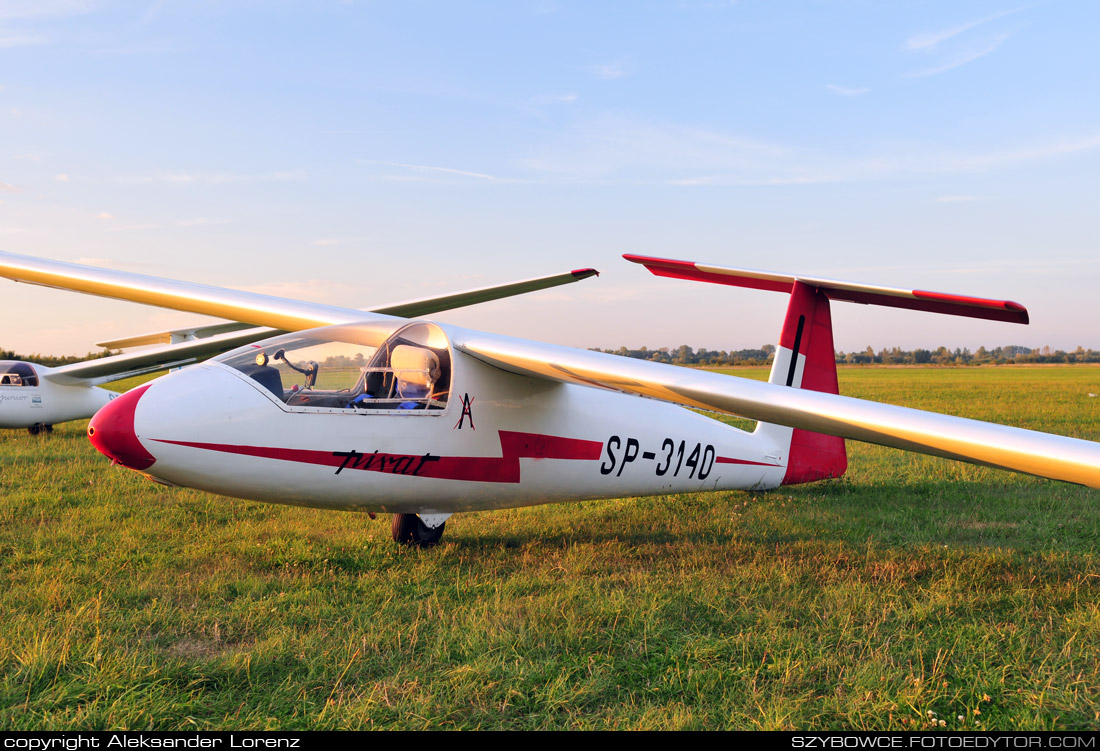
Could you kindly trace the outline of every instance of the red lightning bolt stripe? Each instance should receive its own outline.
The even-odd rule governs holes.
[[[442,479],[488,482],[516,483],[520,481],[520,458],[576,460],[599,460],[603,447],[602,442],[530,433],[499,431],[502,457],[432,457],[422,462],[423,455],[369,453],[360,455],[356,461],[349,462],[348,453],[327,451],[153,439],[159,442],[213,451],[339,468],[412,475]]]

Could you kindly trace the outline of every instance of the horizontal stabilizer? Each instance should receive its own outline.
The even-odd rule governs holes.
[[[801,276],[793,276],[761,271],[723,267],[685,261],[625,254],[625,260],[644,265],[651,273],[660,276],[790,293],[796,280],[821,290],[830,299],[866,304],[893,307],[1024,324],[1029,322],[1028,312],[1024,306],[1014,302],[918,290],[910,290]]]

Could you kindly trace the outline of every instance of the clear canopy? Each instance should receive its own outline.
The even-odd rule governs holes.
[[[285,335],[237,349],[214,359],[247,375],[291,407],[360,410],[440,410],[446,406],[451,380],[451,354],[447,338],[438,325],[415,321],[390,334],[376,326],[353,324],[328,327]]]
[[[28,362],[4,360],[0,362],[0,385],[9,386],[25,386],[34,387],[38,386],[38,376],[33,366]]]

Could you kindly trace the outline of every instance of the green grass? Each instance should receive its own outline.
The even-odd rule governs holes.
[[[850,442],[851,469],[847,478],[765,494],[727,493],[613,500],[461,515],[450,520],[443,545],[428,551],[398,549],[389,539],[389,518],[258,504],[159,486],[109,465],[84,439],[85,423],[71,423],[47,437],[0,432],[0,729],[149,728],[590,728],[594,729],[929,728],[929,711],[951,729],[1100,729],[1100,516],[1097,491]],[[1086,367],[841,370],[844,393],[1100,440],[1100,369]]]

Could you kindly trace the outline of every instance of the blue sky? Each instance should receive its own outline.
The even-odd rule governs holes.
[[[1100,3],[1080,2],[661,1],[369,2],[5,0],[0,5],[0,246],[5,250],[358,307],[593,265],[604,275],[577,285],[439,317],[459,324],[578,346],[691,346],[725,350],[775,341],[786,300],[780,295],[659,280],[618,258],[626,252],[1015,300],[1030,307],[1030,328],[836,303],[834,313],[837,348],[1025,345],[1099,348],[1100,193]],[[169,327],[197,318],[5,282],[0,346],[24,352],[79,353],[99,339]]]

